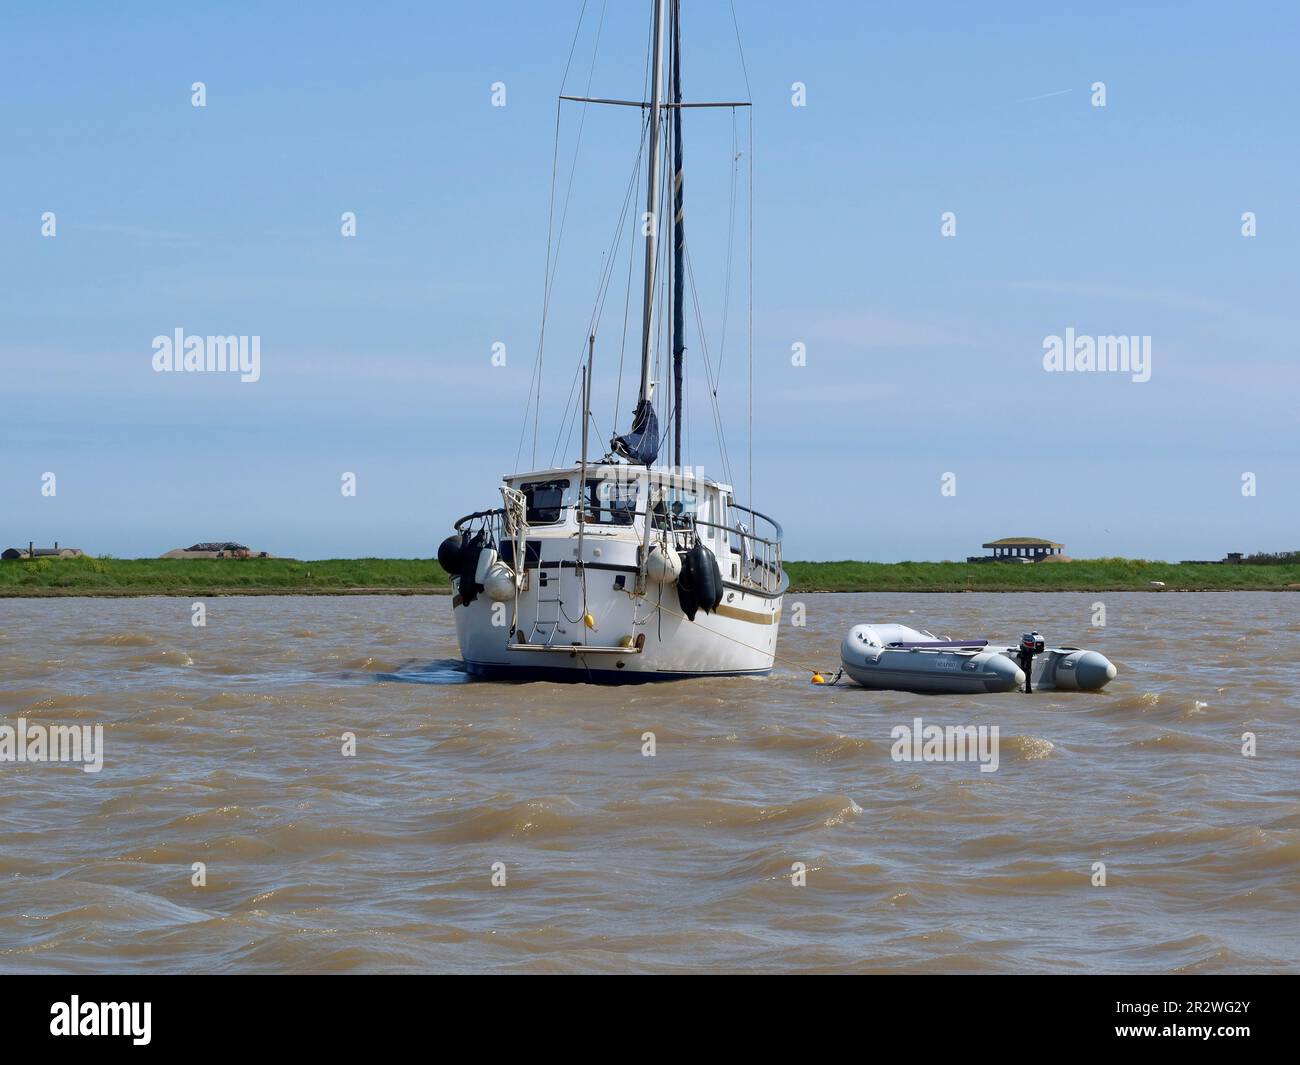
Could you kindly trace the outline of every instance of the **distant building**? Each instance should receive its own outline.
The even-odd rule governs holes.
[[[1008,537],[983,544],[983,548],[992,550],[992,555],[967,557],[967,562],[1019,562],[1070,561],[1063,553],[1064,545],[1053,541],[1032,537]]]
[[[31,541],[26,549],[11,547],[0,553],[0,559],[8,560],[42,558],[56,558],[61,559],[83,557],[83,551],[77,548],[61,547],[56,540],[52,548],[38,548]]]
[[[1239,565],[1244,563],[1244,553],[1238,552],[1229,552],[1222,560],[1181,560],[1179,564],[1186,565]]]
[[[226,542],[201,542],[186,548],[178,548],[167,552],[159,557],[167,559],[252,558],[267,558],[274,557],[264,551],[254,551],[245,545],[231,541]]]

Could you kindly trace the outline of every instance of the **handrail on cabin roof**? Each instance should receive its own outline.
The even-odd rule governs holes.
[[[724,525],[707,521],[694,517],[686,519],[695,525],[727,531],[756,542],[776,547],[782,546],[783,538],[783,530],[779,523],[773,519],[749,507],[733,504],[734,508],[744,511],[771,524],[775,531],[775,538],[765,537],[752,530],[735,525]],[[463,532],[462,526],[478,519],[504,515],[504,508],[495,508],[470,514],[456,520],[453,524],[454,531]],[[561,512],[576,509],[579,505],[570,503],[551,508]],[[646,518],[645,510],[635,510],[628,513],[633,518]],[[545,523],[548,528],[560,523],[558,521]],[[665,516],[655,512],[654,517],[659,518]]]

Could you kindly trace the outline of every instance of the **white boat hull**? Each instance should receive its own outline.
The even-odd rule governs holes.
[[[573,561],[551,561],[545,554],[571,548],[575,541],[564,539],[545,541],[542,564],[526,569],[526,586],[519,594],[517,618],[513,602],[496,603],[481,593],[468,606],[461,601],[459,577],[454,583],[453,609],[459,644],[467,672],[474,676],[495,679],[541,679],[628,683],[696,677],[770,673],[774,662],[783,597],[725,583],[723,601],[713,613],[698,612],[693,622],[684,616],[675,585],[648,585],[643,596],[632,595],[637,579],[636,542],[604,540],[588,535],[584,551],[588,562],[581,572]],[[595,628],[586,626],[583,615],[591,615]]]

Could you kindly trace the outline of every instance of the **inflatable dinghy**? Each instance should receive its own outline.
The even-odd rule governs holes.
[[[1070,647],[1047,649],[1037,632],[1026,634],[1017,647],[990,646],[987,640],[948,640],[898,624],[862,625],[852,627],[842,641],[841,659],[844,672],[862,687],[880,690],[898,690],[919,693],[978,693],[1020,690],[1099,690],[1115,677],[1116,669],[1101,653]]]

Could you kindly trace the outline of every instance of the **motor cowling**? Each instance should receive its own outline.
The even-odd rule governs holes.
[[[1032,674],[1033,658],[1044,653],[1045,647],[1045,641],[1037,629],[1027,633],[1022,634],[1018,645],[1017,662],[1025,677],[1024,687],[1025,693],[1032,693]]]

